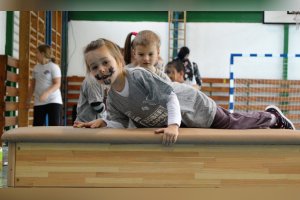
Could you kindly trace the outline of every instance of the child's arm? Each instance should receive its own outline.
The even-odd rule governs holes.
[[[167,104],[168,116],[168,127],[166,128],[157,129],[155,132],[156,133],[163,133],[163,142],[161,143],[168,145],[175,143],[177,139],[179,132],[178,128],[180,127],[181,119],[181,115],[179,102],[177,97],[175,93],[173,92],[171,92],[170,96],[169,96]]]

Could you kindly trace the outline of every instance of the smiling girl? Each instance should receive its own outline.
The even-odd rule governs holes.
[[[176,142],[179,132],[178,128],[182,121],[187,127],[202,128],[244,129],[255,128],[278,128],[295,129],[293,125],[281,112],[277,107],[273,106],[267,107],[266,111],[249,113],[230,113],[226,110],[216,105],[214,101],[201,92],[196,90],[190,86],[178,83],[168,83],[156,75],[140,67],[125,69],[123,58],[119,50],[115,44],[105,39],[99,39],[90,43],[86,48],[84,52],[86,63],[88,68],[101,84],[110,85],[107,101],[108,117],[105,119],[98,119],[87,123],[79,122],[73,125],[76,127],[88,127],[92,128],[103,127],[128,128],[130,119],[137,128],[155,127],[158,128],[154,133],[163,133],[163,144],[171,144]]]

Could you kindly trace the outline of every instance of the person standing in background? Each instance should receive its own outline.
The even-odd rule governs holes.
[[[180,49],[175,60],[180,60],[183,64],[185,68],[185,73],[184,77],[185,79],[185,83],[191,85],[196,88],[201,89],[202,82],[198,66],[195,62],[190,62],[189,57],[190,51],[188,47],[185,46],[181,48]]]
[[[52,57],[51,46],[44,44],[37,46],[36,56],[38,64],[34,67],[33,71],[32,78],[29,89],[29,94],[27,100],[27,106],[29,107],[32,95],[34,94],[34,113],[33,126],[42,126],[46,125],[46,115],[48,115],[49,126],[57,126],[61,125],[62,96],[60,91],[61,81],[61,71],[58,65],[54,63],[55,61]]]

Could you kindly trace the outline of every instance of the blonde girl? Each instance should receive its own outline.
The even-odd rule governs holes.
[[[107,119],[98,119],[87,123],[79,122],[73,126],[97,128],[98,127],[109,127],[128,128],[130,119],[137,128],[155,127],[159,128],[154,133],[163,133],[163,144],[174,144],[179,133],[178,129],[182,121],[187,127],[210,128],[244,129],[251,128],[279,128],[294,129],[293,125],[281,112],[276,106],[269,106],[266,111],[246,114],[238,113],[230,113],[221,107],[217,106],[215,102],[204,94],[187,85],[174,82],[171,87],[171,85],[154,74],[143,68],[137,67],[129,69],[125,69],[122,55],[116,45],[110,41],[103,39],[99,39],[90,43],[85,49],[84,54],[88,68],[101,84],[112,86],[108,93],[107,103],[108,115]]]

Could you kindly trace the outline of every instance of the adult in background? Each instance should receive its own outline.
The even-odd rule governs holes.
[[[198,66],[195,62],[191,62],[189,59],[190,51],[188,47],[184,46],[185,47],[180,48],[179,52],[178,52],[176,60],[180,60],[183,64],[185,68],[185,72],[184,76],[185,80],[185,83],[193,86],[199,89],[201,88],[202,82]]]
[[[46,116],[48,114],[49,126],[57,126],[61,125],[62,98],[60,89],[61,83],[61,71],[58,65],[53,62],[55,61],[52,56],[51,46],[44,44],[37,46],[36,56],[38,64],[34,67],[27,100],[27,105],[29,108],[31,98],[34,92],[34,113],[33,126],[45,126]]]

